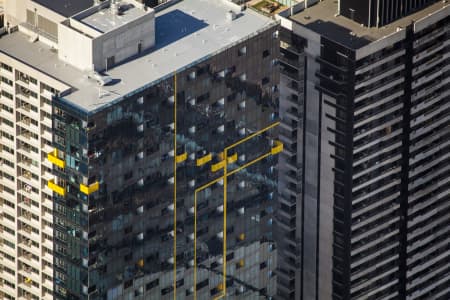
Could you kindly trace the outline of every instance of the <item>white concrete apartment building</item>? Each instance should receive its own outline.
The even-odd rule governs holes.
[[[64,160],[58,158],[58,153],[52,147],[52,112],[51,102],[53,95],[69,93],[72,88],[55,77],[56,72],[46,72],[38,67],[48,59],[48,51],[39,51],[27,54],[33,59],[33,64],[27,63],[18,58],[20,52],[32,52],[14,45],[14,39],[10,40],[4,37],[0,48],[0,260],[0,299],[53,299],[53,221],[52,183],[58,183],[52,174],[52,168],[64,166]],[[106,52],[95,50],[110,37],[114,37],[121,33],[125,27],[136,26],[143,22],[150,22],[148,28],[154,30],[154,12],[135,1],[121,1],[132,4],[134,8],[122,16],[127,21],[112,28],[105,28],[104,32],[94,31],[83,21],[96,12],[109,6],[109,1],[104,2],[87,0],[73,1],[21,0],[5,0],[4,4],[5,14],[5,26],[10,36],[16,35],[27,36],[31,45],[37,41],[59,53],[62,64],[67,61],[67,69],[60,68],[60,72],[67,72],[71,65],[83,70],[103,69],[108,60],[116,63],[138,51],[137,47],[130,52],[125,46],[121,49],[104,47]],[[154,42],[154,34],[141,33],[150,37],[137,36],[142,42],[140,50],[148,49]],[[102,58],[108,51],[122,55],[115,58]],[[74,48],[73,40],[77,41],[78,48]]]

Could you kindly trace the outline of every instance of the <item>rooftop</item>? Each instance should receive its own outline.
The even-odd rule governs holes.
[[[92,6],[94,2],[93,0],[33,0],[33,1],[58,13],[66,17],[71,16]]]
[[[95,10],[90,14],[86,16],[81,12],[80,17],[74,16],[72,17],[78,20],[96,30],[102,33],[108,32],[123,26],[145,15],[146,12],[130,3],[122,2],[119,7],[120,14],[113,13],[109,6],[101,5],[98,7],[103,7],[99,10]]]
[[[0,51],[40,70],[72,87],[74,92],[64,96],[64,100],[84,111],[92,113],[120,100],[127,95],[138,89],[161,80],[194,63],[207,58],[237,42],[253,35],[257,32],[274,25],[274,21],[250,10],[246,10],[240,13],[239,17],[233,21],[227,20],[226,13],[230,10],[230,6],[224,1],[192,0],[183,0],[157,13],[155,21],[156,31],[156,43],[151,51],[120,65],[108,70],[108,74],[115,83],[108,86],[99,87],[96,81],[88,78],[88,74],[80,71],[58,59],[58,55],[47,46],[40,42],[31,43],[26,35],[18,32],[0,38]]]
[[[363,26],[343,16],[337,15],[338,9],[338,1],[334,0],[324,0],[290,17],[290,19],[317,33],[337,42],[345,46],[353,49],[357,49],[391,34],[396,31],[398,27],[404,28],[412,22],[421,19],[434,12],[444,7],[446,4],[442,2],[438,2],[427,7],[410,15],[400,19],[380,28]]]

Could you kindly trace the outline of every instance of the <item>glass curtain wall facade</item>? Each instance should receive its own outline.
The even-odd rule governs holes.
[[[278,122],[278,35],[275,26],[208,59],[134,92],[119,102],[87,115],[66,104],[65,99],[56,99],[53,110],[54,138],[56,151],[64,162],[64,168],[56,167],[52,170],[57,177],[55,193],[55,299],[210,299],[224,295],[228,299],[270,297],[275,294],[276,249],[272,233],[273,212],[276,198],[277,156],[284,146],[275,138]]]

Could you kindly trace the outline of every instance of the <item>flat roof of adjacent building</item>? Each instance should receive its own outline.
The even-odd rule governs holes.
[[[338,9],[338,1],[334,0],[324,0],[289,17],[292,20],[319,34],[350,48],[357,49],[391,34],[395,32],[398,27],[404,28],[413,22],[423,18],[449,4],[438,2],[380,28],[374,27],[366,27],[341,15],[337,15]]]
[[[94,0],[32,0],[35,2],[56,12],[66,17],[69,17],[90,7],[93,6]]]
[[[19,33],[14,33],[0,39],[0,51],[5,53],[57,79],[73,88],[73,92],[64,96],[64,100],[87,112],[92,113],[120,100],[124,97],[143,87],[154,84],[160,80],[174,75],[174,73],[210,57],[239,41],[250,37],[274,25],[275,21],[248,9],[242,12],[238,12],[238,18],[232,21],[228,21],[227,14],[230,10],[230,6],[226,1],[184,0],[156,13],[155,25],[156,29],[156,44],[149,52],[111,69],[106,72],[116,82],[112,85],[99,87],[96,81],[88,78],[88,73],[76,69],[58,59],[57,53],[41,42],[31,43],[26,35]]]
[[[123,26],[133,21],[138,19],[146,14],[146,11],[136,7],[132,4],[124,2],[126,3],[120,3],[120,14],[116,14],[112,12],[109,6],[105,6],[99,10],[95,11],[91,14],[82,18],[78,18],[75,15],[74,18],[81,22],[102,33],[108,32]]]

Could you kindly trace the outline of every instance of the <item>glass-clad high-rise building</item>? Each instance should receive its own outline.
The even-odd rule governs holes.
[[[188,0],[154,10],[133,1],[103,1],[56,23],[49,23],[41,6],[28,5],[23,22],[17,14],[17,27],[0,41],[2,73],[12,73],[12,79],[6,82],[11,88],[4,110],[18,116],[31,114],[26,128],[18,120],[10,119],[18,134],[7,134],[8,144],[27,142],[41,141],[39,130],[45,120],[45,146],[19,156],[2,154],[3,161],[19,167],[29,155],[31,178],[11,173],[11,178],[27,187],[37,206],[30,219],[24,219],[25,213],[13,214],[1,225],[14,231],[13,224],[18,224],[19,231],[10,242],[39,261],[43,247],[53,259],[44,265],[50,270],[49,275],[38,265],[26,273],[12,269],[0,271],[0,276],[10,287],[2,291],[5,299],[53,297],[57,299],[200,299],[272,297],[275,293],[276,249],[272,233],[272,218],[276,194],[277,156],[284,147],[276,138],[278,89],[278,27],[275,21],[224,1]],[[21,228],[36,234],[36,243],[22,243]],[[2,187],[11,189],[10,206],[23,194],[2,182]],[[48,238],[39,236],[47,227],[52,229]],[[47,220],[47,214],[51,216],[44,227],[37,222]],[[32,20],[43,20],[36,28]]]
[[[450,299],[449,197],[450,193],[449,166],[450,24],[450,5],[444,1],[355,1],[311,0],[281,12],[280,52],[280,139],[286,146],[280,158],[279,204],[276,214],[279,257],[278,294],[281,299]],[[370,22],[362,21],[368,18],[365,12],[371,12]],[[378,5],[379,11],[370,10],[374,3]],[[372,23],[376,18],[378,27]]]

